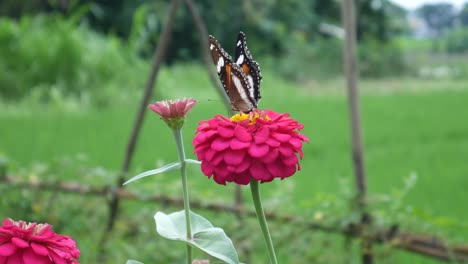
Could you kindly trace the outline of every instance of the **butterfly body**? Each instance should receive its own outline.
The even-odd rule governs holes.
[[[236,44],[235,60],[233,61],[231,57],[221,46],[213,36],[209,35],[209,47],[218,75],[226,93],[230,99],[233,109],[244,113],[248,113],[257,108],[257,105],[261,97],[260,94],[260,85],[262,77],[258,63],[254,61],[250,52],[247,47],[245,35],[243,32],[240,32]]]

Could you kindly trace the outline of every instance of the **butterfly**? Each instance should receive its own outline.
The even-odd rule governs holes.
[[[209,47],[218,75],[226,93],[230,100],[233,110],[239,111],[244,113],[248,113],[257,108],[258,103],[261,98],[260,93],[260,85],[262,77],[259,65],[253,58],[247,46],[246,38],[244,32],[239,32],[236,44],[235,58],[234,62],[230,55],[225,51],[214,37],[210,35],[209,38]]]

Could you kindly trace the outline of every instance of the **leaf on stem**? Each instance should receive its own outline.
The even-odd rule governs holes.
[[[189,159],[185,159],[186,164],[187,163],[196,164],[198,165],[202,163],[201,162],[197,160]]]
[[[156,226],[158,234],[168,239],[182,241],[198,248],[211,256],[230,264],[239,264],[238,256],[231,240],[221,228],[214,227],[208,220],[201,216],[192,212],[191,212],[192,239],[187,239],[185,216],[184,210],[167,215],[161,212],[157,212],[155,216]]]
[[[123,185],[125,185],[132,182],[148,176],[149,176],[166,172],[180,168],[180,166],[181,166],[179,162],[174,162],[176,163],[171,163],[164,166],[160,168],[144,172],[133,177],[124,183]]]
[[[142,264],[144,263],[134,260],[127,260],[126,264]]]

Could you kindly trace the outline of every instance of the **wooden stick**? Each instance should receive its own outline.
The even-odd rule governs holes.
[[[351,140],[352,156],[355,179],[355,183],[358,193],[358,205],[362,213],[362,223],[369,226],[371,222],[371,217],[366,211],[365,204],[367,188],[366,187],[366,177],[363,153],[363,149],[361,125],[360,115],[359,96],[357,82],[357,74],[356,37],[355,6],[354,0],[342,0],[342,7],[341,5],[343,25],[345,32],[345,44],[343,48],[344,58],[344,69],[346,77],[348,96],[349,117],[351,125]],[[364,239],[361,245],[361,249],[362,263],[367,264],[372,264],[373,262],[371,242]]]

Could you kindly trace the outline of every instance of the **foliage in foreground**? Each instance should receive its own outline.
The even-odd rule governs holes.
[[[309,208],[299,217],[306,221],[293,224],[271,220],[270,224],[276,243],[280,262],[289,263],[337,263],[358,258],[357,254],[351,253],[350,248],[356,249],[351,252],[357,252],[358,240],[348,240],[340,235],[321,232],[319,229],[307,229],[306,223],[314,222],[332,228],[338,229],[360,221],[360,213],[351,206],[355,195],[351,182],[344,179],[339,182],[339,193],[324,193],[320,192],[308,197]],[[61,193],[56,190],[44,191],[12,188],[2,184],[0,189],[4,195],[0,205],[6,209],[1,212],[0,217],[30,218],[36,221],[53,223],[55,231],[71,235],[78,245],[82,253],[81,263],[96,263],[100,239],[105,227],[107,214],[105,198]],[[177,206],[125,201],[120,219],[108,245],[106,263],[124,263],[128,256],[138,256],[138,260],[148,263],[181,263],[184,259],[184,247],[158,239],[152,217],[157,209],[174,210]],[[371,200],[376,227],[387,227],[398,222],[400,229],[443,235],[444,224],[437,218],[405,202],[407,194],[417,188],[416,175],[407,178],[403,186],[388,193],[379,195],[380,198]],[[240,221],[235,215],[222,212],[203,211],[216,225],[223,226],[232,239],[238,250],[241,259],[246,263],[263,263],[265,255],[257,252],[263,252],[263,244],[255,218],[247,217]],[[43,182],[53,183],[57,180],[49,175],[60,174],[64,171],[80,171],[84,181],[93,181],[92,177],[107,177],[116,175],[97,168],[90,168],[82,158],[63,158],[58,160],[51,166],[40,164],[27,168],[17,168],[12,171],[19,181],[35,178],[41,178]],[[294,202],[287,198],[292,189],[284,188],[265,201],[270,209],[284,207],[285,203]],[[392,246],[376,247],[377,258],[384,263],[391,263],[400,259],[395,255]],[[159,181],[170,175],[160,175],[157,180],[159,188],[172,186],[177,190],[178,177],[163,183]],[[195,191],[193,198],[197,200],[207,197]],[[195,251],[195,257],[208,258],[201,251]],[[148,188],[142,195],[150,195],[153,191]],[[106,179],[109,184],[113,182],[110,177]],[[286,197],[278,201],[277,196]],[[463,225],[455,221],[453,225]],[[194,208],[197,213],[202,210]]]

